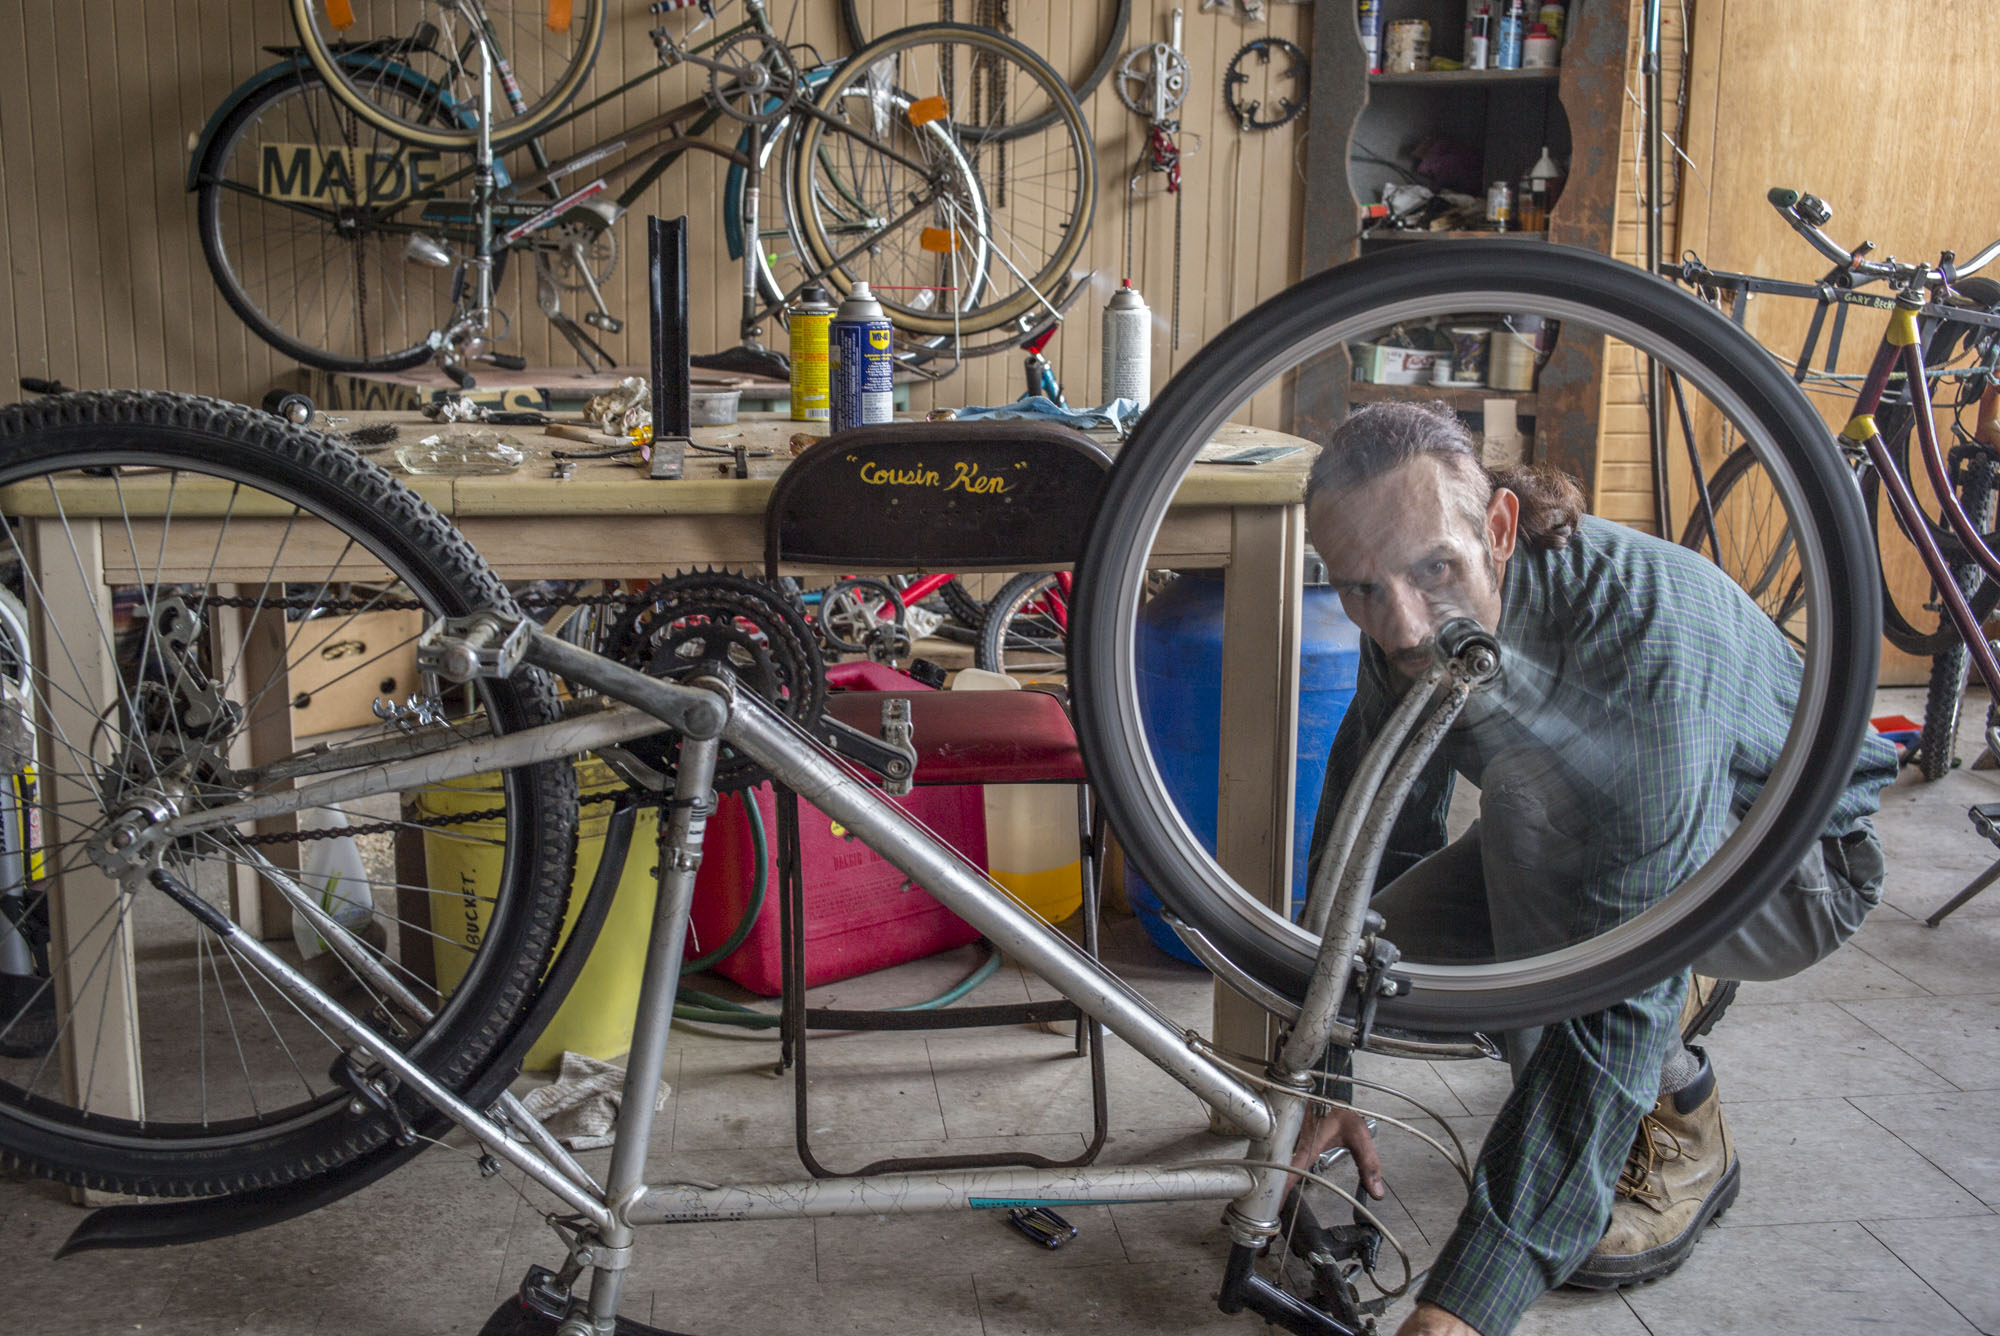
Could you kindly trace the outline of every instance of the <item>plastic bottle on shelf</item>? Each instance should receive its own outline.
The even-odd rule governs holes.
[[[1467,70],[1483,70],[1489,67],[1492,24],[1490,5],[1482,0],[1475,13],[1469,16],[1466,29],[1465,66]]]
[[[1559,63],[1559,44],[1540,21],[1531,25],[1522,43],[1522,69],[1553,68]]]
[[[1521,67],[1524,32],[1525,0],[1506,0],[1499,20],[1497,36],[1494,45],[1494,69],[1517,69]]]
[[[1359,0],[1359,29],[1367,61],[1369,73],[1382,73],[1381,46],[1382,23],[1381,0]]]
[[[1550,0],[1550,2],[1541,4],[1535,18],[1559,44],[1562,39],[1565,27],[1566,16],[1563,4]]]

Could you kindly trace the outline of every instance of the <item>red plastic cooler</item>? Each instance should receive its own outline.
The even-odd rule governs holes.
[[[920,889],[906,887],[903,874],[804,800],[799,801],[803,877],[806,981],[811,987],[932,955],[975,940],[979,933]],[[711,969],[758,994],[773,997],[781,992],[775,798],[767,785],[743,793],[724,795],[707,829],[691,912],[691,957],[726,940],[741,920],[755,888],[754,850],[743,801],[754,798],[766,824],[769,892],[756,924],[741,946]],[[986,845],[981,787],[919,788],[896,802],[983,869]]]

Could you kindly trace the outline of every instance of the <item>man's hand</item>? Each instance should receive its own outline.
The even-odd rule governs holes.
[[[1364,1190],[1368,1196],[1378,1200],[1386,1196],[1379,1158],[1362,1115],[1350,1108],[1308,1114],[1292,1159],[1294,1168],[1310,1169],[1319,1156],[1334,1146],[1343,1145],[1351,1152]]]
[[[1420,1301],[1398,1329],[1397,1336],[1479,1336],[1476,1330],[1446,1310],[1434,1304]]]

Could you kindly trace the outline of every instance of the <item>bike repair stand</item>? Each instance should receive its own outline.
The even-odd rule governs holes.
[[[2000,881],[2000,859],[1996,859],[1987,869],[1928,917],[1925,921],[1927,926],[1935,929],[1948,916],[1980,894],[1996,881]],[[1997,846],[2000,846],[2000,803],[1985,803],[1972,806],[1968,812],[1975,831]]]
[[[1296,1008],[1261,989],[1289,1023],[1267,1070],[1277,1128],[1269,1143],[1281,1158],[1302,1134],[1308,1102],[1321,1102],[1315,1086],[1343,1074],[1331,1060],[1335,1053],[1367,1048],[1380,1000],[1408,992],[1410,979],[1394,970],[1401,956],[1369,902],[1394,823],[1416,780],[1473,694],[1499,673],[1499,643],[1472,618],[1459,616],[1435,633],[1436,665],[1406,692],[1369,749],[1343,797],[1298,923],[1322,940],[1307,988]],[[1259,1195],[1233,1201],[1223,1217],[1232,1245],[1217,1303],[1223,1313],[1253,1312],[1290,1331],[1325,1336],[1370,1334],[1389,1297],[1362,1302],[1353,1281],[1365,1269],[1371,1273],[1382,1236],[1380,1222],[1356,1198],[1355,1225],[1325,1229],[1304,1204],[1302,1189],[1275,1175]],[[1314,1271],[1325,1310],[1304,1303],[1254,1270],[1259,1255],[1282,1247]],[[1232,982],[1241,972],[1232,970],[1217,977]]]
[[[650,313],[653,428],[649,478],[676,480],[683,478],[684,458],[691,446],[691,393],[689,341],[688,221],[685,215],[673,220],[648,218]]]

